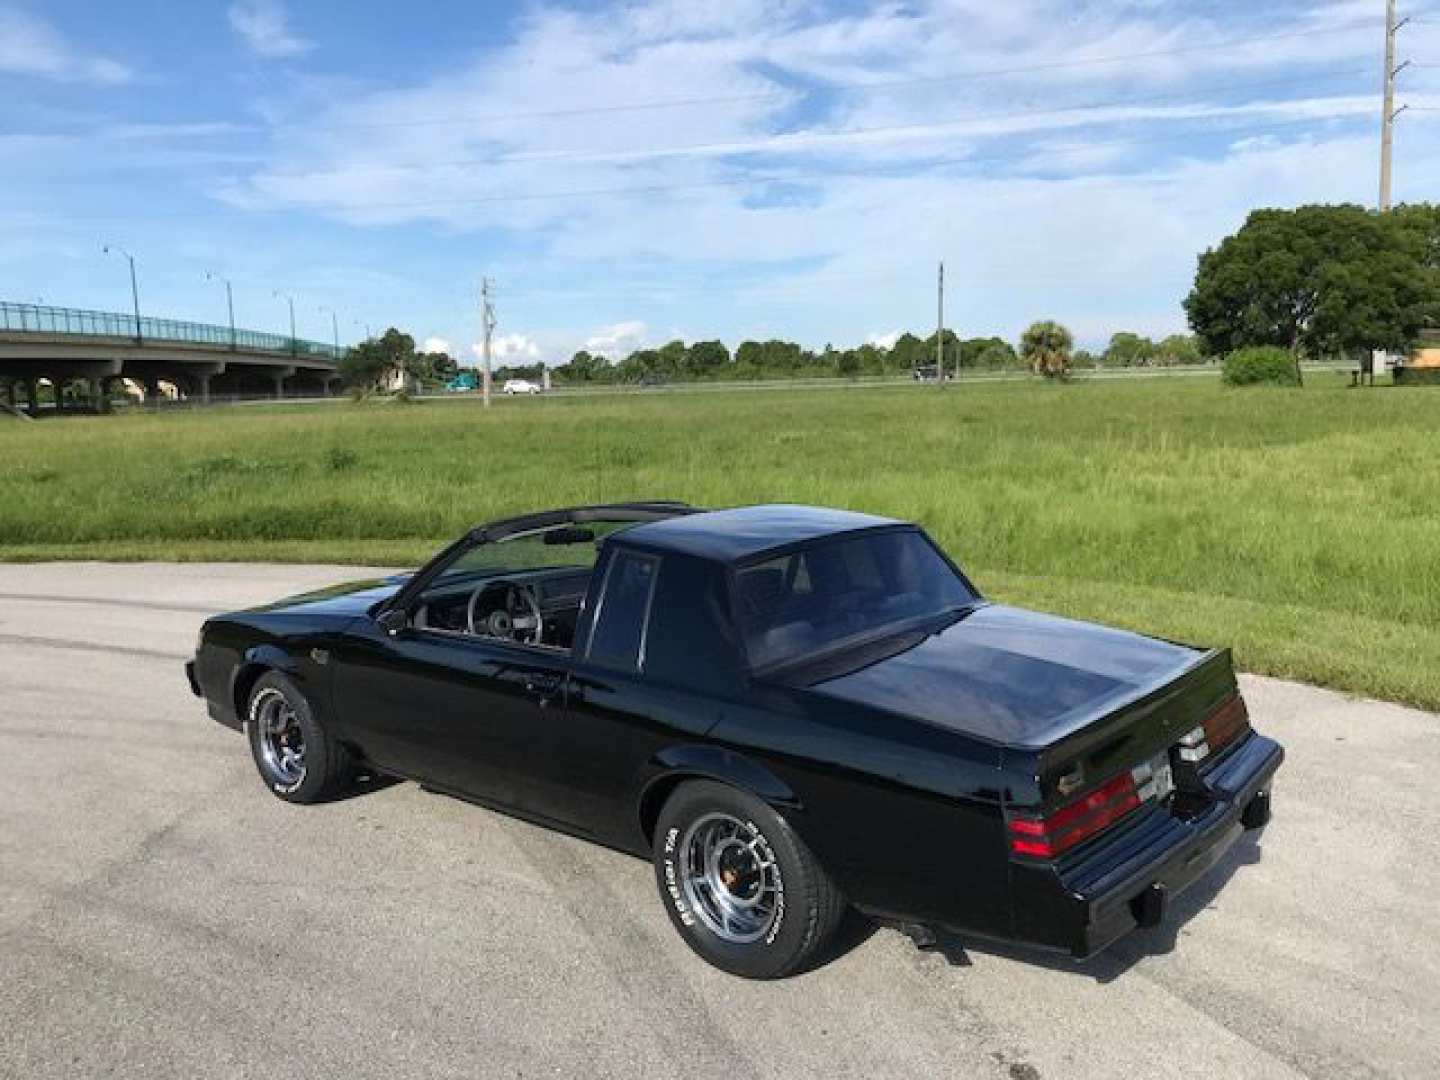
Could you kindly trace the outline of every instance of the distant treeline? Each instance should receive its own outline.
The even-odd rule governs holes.
[[[553,379],[567,383],[633,383],[651,381],[742,380],[781,378],[882,376],[932,371],[939,360],[948,372],[968,370],[1033,369],[1034,359],[998,336],[962,339],[947,329],[939,356],[935,332],[926,337],[904,332],[891,346],[869,343],[854,348],[811,350],[791,341],[743,341],[733,352],[720,340],[687,343],[677,339],[657,348],[637,349],[618,362],[585,350],[577,351],[568,363],[550,368]],[[1174,365],[1206,362],[1193,336],[1177,334],[1158,342],[1130,332],[1115,333],[1107,350],[1098,354],[1082,350],[1068,356],[1069,367]],[[541,363],[525,366],[508,366],[497,369],[496,378],[542,378]]]
[[[1101,354],[1074,350],[1070,331],[1054,321],[1041,321],[1026,329],[1018,349],[997,336],[960,339],[948,329],[938,356],[936,335],[901,334],[891,346],[869,343],[843,351],[828,345],[818,352],[786,340],[744,341],[733,352],[719,340],[688,343],[677,339],[660,347],[634,350],[618,362],[585,350],[577,351],[566,364],[550,367],[551,378],[562,383],[616,383],[910,375],[913,371],[931,377],[938,360],[950,374],[958,367],[963,371],[1021,369],[1055,377],[1073,368],[1155,366],[1204,363],[1206,359],[1193,336],[1176,334],[1157,342],[1126,330],[1115,334]],[[351,386],[376,387],[400,373],[421,386],[441,386],[458,375],[458,364],[449,354],[417,352],[412,336],[393,328],[350,349],[339,367]],[[493,372],[496,380],[516,379],[543,380],[545,365],[538,362],[530,365],[502,365]]]

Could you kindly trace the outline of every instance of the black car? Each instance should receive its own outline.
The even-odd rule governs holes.
[[[218,722],[247,732],[258,769],[275,795],[299,804],[335,796],[359,769],[402,777],[651,859],[662,899],[674,925],[699,955],[725,970],[752,977],[779,977],[816,962],[847,909],[922,932],[939,928],[1090,956],[1135,927],[1160,921],[1169,896],[1209,868],[1244,829],[1264,825],[1281,747],[1251,729],[1227,651],[1208,651],[990,603],[919,527],[879,517],[792,505],[701,512],[670,502],[565,509],[487,524],[470,532],[413,575],[336,588],[209,620],[188,676]]]

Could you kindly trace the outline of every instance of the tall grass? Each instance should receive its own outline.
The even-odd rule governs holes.
[[[701,505],[799,501],[871,510],[923,522],[992,595],[1196,641],[1234,644],[1247,667],[1440,707],[1440,392],[1385,389],[1351,391],[1316,379],[1303,391],[1225,389],[1205,380],[1057,386],[1023,384],[846,391],[794,391],[506,401],[487,411],[472,403],[251,408],[0,425],[0,558],[224,558],[414,562],[475,521],[532,508],[636,498],[682,498]]]

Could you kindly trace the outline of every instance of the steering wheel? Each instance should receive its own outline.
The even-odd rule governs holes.
[[[467,627],[470,634],[508,639],[527,644],[540,644],[543,633],[543,620],[537,600],[529,588],[511,581],[492,581],[483,583],[472,592],[467,604]],[[480,601],[487,594],[501,594],[501,602],[483,615],[479,615]]]

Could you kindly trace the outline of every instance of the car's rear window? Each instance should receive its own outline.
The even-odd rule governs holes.
[[[784,555],[740,569],[736,573],[737,607],[751,667],[761,668],[798,660],[854,640],[868,640],[896,627],[971,604],[978,598],[924,534],[914,529],[897,529],[825,539]]]

